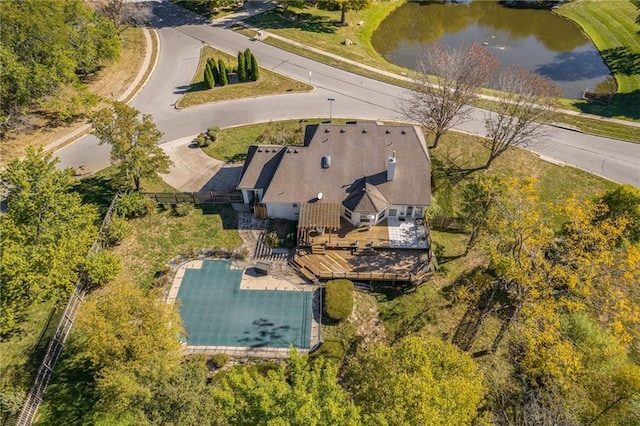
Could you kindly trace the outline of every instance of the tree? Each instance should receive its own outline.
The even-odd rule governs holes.
[[[481,374],[477,371],[470,357],[453,346],[434,337],[408,337],[400,340],[391,346],[379,343],[359,347],[355,355],[346,366],[345,380],[355,402],[363,411],[365,424],[410,425],[440,425],[444,424],[471,425],[477,417],[484,392]]]
[[[336,381],[337,366],[318,359],[311,363],[307,357],[303,357],[294,350],[290,350],[290,358],[286,370],[279,366],[264,373],[248,368],[229,370],[215,387],[212,392],[213,399],[228,424],[241,425],[269,424],[275,425],[360,425],[359,411],[347,397],[346,393]]]
[[[245,64],[247,76],[249,78],[252,74],[252,63],[251,59],[252,53],[248,47],[244,52],[245,60]]]
[[[415,88],[401,103],[401,110],[404,116],[411,121],[417,122],[434,132],[434,140],[432,148],[437,148],[440,138],[453,126],[462,122],[467,119],[469,111],[466,106],[473,101],[481,87],[487,83],[497,70],[497,59],[486,49],[475,43],[457,49],[444,47],[440,44],[436,44],[426,50],[418,66],[420,77],[414,81]]]
[[[483,177],[470,181],[464,188],[462,192],[462,200],[459,214],[466,228],[469,235],[464,255],[466,256],[475,245],[478,239],[482,233],[487,231],[490,219],[493,214],[494,204],[496,199],[504,189],[502,183],[494,178]]]
[[[213,79],[214,86],[217,85],[221,85],[221,83],[219,71],[217,63],[214,58],[208,58],[207,61],[207,66],[210,68]]]
[[[204,80],[205,86],[209,89],[213,88],[215,86],[215,82],[213,74],[210,63],[208,61],[204,72]]]
[[[144,290],[129,282],[123,281],[115,281],[104,291],[85,301],[80,310],[76,322],[78,341],[82,355],[89,363],[95,374],[97,389],[100,400],[98,406],[99,411],[125,414],[138,411],[153,398],[153,388],[158,380],[164,376],[171,376],[179,366],[181,358],[178,335],[181,330],[179,314],[174,307],[166,304],[157,292]]]
[[[241,83],[247,80],[247,75],[245,61],[245,57],[243,53],[244,52],[238,52],[237,58],[238,62],[238,79]]]
[[[94,13],[80,0],[54,0],[48,1],[26,0],[18,2],[0,2],[0,38],[2,42],[0,49],[0,64],[3,71],[0,77],[0,130],[4,132],[22,123],[29,123],[24,117],[25,110],[37,106],[50,95],[60,95],[60,89],[64,87],[70,90],[81,81],[79,77],[95,72],[106,62],[114,59],[119,55],[120,42],[115,27],[101,15]],[[78,97],[64,96],[70,103]],[[53,103],[48,106],[59,106],[61,103]]]
[[[83,269],[84,275],[88,285],[92,288],[96,288],[101,287],[115,278],[121,272],[121,259],[111,251],[105,249],[97,252],[91,251],[88,255]]]
[[[222,58],[218,59],[218,70],[220,79],[220,83],[223,87],[224,86],[228,83],[228,74],[226,66],[223,60],[221,59]]]
[[[332,0],[332,4],[333,3],[340,8],[341,14],[341,25],[347,25],[346,16],[346,12],[351,11],[359,11],[368,7],[371,5],[371,0]]]
[[[114,102],[112,106],[99,111],[93,116],[92,121],[94,132],[102,144],[111,144],[111,162],[118,166],[118,174],[121,179],[132,179],[136,191],[140,190],[140,179],[154,177],[159,173],[168,173],[170,167],[173,163],[158,145],[162,134],[152,121],[151,115],[144,114],[140,122],[138,110],[119,102]]]
[[[259,78],[259,67],[256,59],[252,52],[251,55],[251,80],[256,82]]]
[[[546,134],[547,127],[543,123],[552,119],[555,113],[554,109],[557,103],[556,98],[560,96],[560,91],[552,81],[519,67],[513,67],[502,72],[499,77],[498,89],[502,92],[497,95],[497,111],[487,113],[485,120],[485,125],[490,153],[484,168],[487,169],[496,158],[512,147],[526,148]]]
[[[14,328],[24,310],[36,302],[49,299],[58,300],[66,299],[78,279],[77,271],[97,233],[95,225],[97,213],[93,206],[83,204],[79,195],[70,191],[74,183],[73,173],[70,169],[60,170],[56,167],[57,161],[51,153],[45,154],[42,149],[36,150],[29,148],[24,159],[10,162],[0,176],[3,191],[6,195],[7,212],[0,216],[0,244],[1,250],[0,273],[0,333],[5,334]]]
[[[640,189],[628,184],[616,186],[616,187],[596,197],[596,202],[606,206],[607,210],[600,215],[597,219],[599,221],[606,219],[614,219],[624,217],[628,219],[629,223],[625,233],[627,237],[632,243],[636,243],[640,242]]]

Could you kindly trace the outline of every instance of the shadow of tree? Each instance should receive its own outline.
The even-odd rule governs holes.
[[[618,46],[618,47],[606,49],[601,52],[602,57],[608,65],[612,73],[616,74],[631,75],[640,74],[640,53],[632,52],[627,46]]]
[[[611,103],[607,104],[592,102],[587,103],[581,102],[574,103],[574,106],[584,113],[599,115],[605,117],[626,117],[632,119],[640,119],[640,108],[637,107],[640,105],[640,89],[629,93],[619,93],[615,95]]]
[[[219,215],[221,219],[222,223],[223,229],[227,230],[232,229],[238,229],[238,215],[236,211],[229,205],[219,204],[204,204],[200,206],[204,215]]]
[[[336,32],[336,27],[340,25],[339,21],[332,20],[326,17],[320,16],[316,16],[306,13],[297,13],[285,12],[281,10],[271,10],[262,14],[253,16],[245,21],[249,24],[261,28],[271,28],[275,29],[294,28],[309,32],[330,34]]]
[[[47,390],[47,398],[48,403],[45,410],[39,410],[40,424],[85,424],[87,419],[98,399],[95,388],[92,384],[94,372],[86,359],[82,357],[77,347],[72,343],[66,347],[57,365],[55,373]]]
[[[97,175],[88,177],[82,179],[75,185],[74,189],[81,197],[84,203],[94,204],[98,207],[101,218],[106,212],[110,204],[113,197],[117,191],[117,184],[112,176]]]

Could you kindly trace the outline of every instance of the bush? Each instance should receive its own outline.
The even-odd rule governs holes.
[[[179,217],[183,217],[188,216],[194,212],[195,208],[192,204],[188,203],[179,203],[175,205],[173,212],[175,216]]]
[[[213,365],[217,368],[221,368],[222,367],[228,363],[230,359],[229,355],[225,354],[216,354],[212,356],[212,361]]]
[[[219,58],[218,63],[219,72],[220,82],[219,80],[220,85],[225,86],[228,82],[228,74],[226,66],[223,60]]]
[[[149,212],[154,211],[156,207],[154,202],[149,198],[137,192],[130,192],[121,194],[115,204],[114,211],[120,216],[128,219],[146,216]]]
[[[216,126],[212,127],[209,127],[207,130],[207,134],[213,143],[214,142],[217,140],[217,136],[220,130],[220,128]]]
[[[341,279],[327,282],[325,288],[325,306],[326,312],[329,318],[335,321],[342,321],[349,317],[353,309],[354,303],[353,290],[354,292],[354,286],[352,282],[348,280]]]
[[[259,67],[256,59],[254,55],[251,53],[251,80],[256,81],[259,79]]]
[[[199,148],[205,148],[208,147],[211,143],[211,139],[207,136],[206,136],[201,135],[196,138],[196,142]]]
[[[123,218],[113,214],[108,224],[103,228],[102,233],[102,238],[103,242],[106,247],[113,247],[117,245],[125,238],[131,233],[131,225]]]
[[[89,287],[93,289],[101,287],[115,278],[121,272],[121,259],[109,250],[102,250],[98,252],[91,251],[88,256],[84,268],[84,276]]]
[[[281,241],[276,232],[272,231],[272,232],[267,233],[264,238],[264,243],[270,248],[280,247],[279,246]]]
[[[344,343],[338,340],[324,340],[318,350],[312,354],[312,358],[321,357],[330,360],[339,362],[343,359],[346,353]]]

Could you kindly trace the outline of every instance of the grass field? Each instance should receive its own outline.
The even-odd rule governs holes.
[[[269,11],[252,17],[244,21],[249,25],[269,31],[295,41],[313,46],[322,50],[336,54],[343,57],[390,71],[400,73],[408,71],[403,68],[389,63],[376,52],[371,43],[371,34],[388,14],[405,2],[397,0],[385,2],[376,1],[374,7],[370,7],[360,11],[351,11],[347,12],[348,25],[344,26],[340,25],[340,12],[320,9],[312,7],[301,9],[290,8],[289,12],[283,12],[278,9]],[[352,40],[353,44],[348,46],[341,43],[346,39]]]
[[[618,84],[618,92],[610,106],[593,103],[578,102],[574,105],[582,111],[601,115],[635,119],[640,119],[640,26],[634,22],[640,11],[628,0],[611,0],[607,1],[591,0],[577,0],[561,5],[555,12],[577,23],[592,40],[613,74]]]
[[[237,67],[237,58],[206,45],[202,50],[199,64],[187,93],[178,100],[177,106],[182,108],[220,101],[242,98],[247,98],[287,93],[311,91],[313,87],[307,84],[283,76],[260,67],[260,76],[257,82],[244,82],[229,84],[225,86],[217,86],[208,90],[203,80],[207,58],[222,59],[230,70]]]

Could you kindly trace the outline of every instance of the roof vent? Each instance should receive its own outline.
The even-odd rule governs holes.
[[[259,152],[261,152],[264,151],[260,148],[259,147],[257,151]]]
[[[406,130],[403,129],[401,132],[401,134],[406,134]]]
[[[362,133],[367,133],[368,131],[366,128],[362,130]]]
[[[329,128],[325,128],[325,133],[329,133],[330,131],[330,129]]]
[[[388,128],[385,133],[388,134],[392,133],[391,132]]]
[[[323,156],[322,159],[321,165],[323,169],[326,169],[330,167],[331,163],[331,157],[327,155],[325,156]]]
[[[291,149],[287,149],[287,153],[291,153],[293,151]]]
[[[295,150],[292,152],[297,153],[299,152],[298,149],[293,149]]]
[[[340,133],[345,133],[346,130],[343,128],[341,128],[340,131]]]

